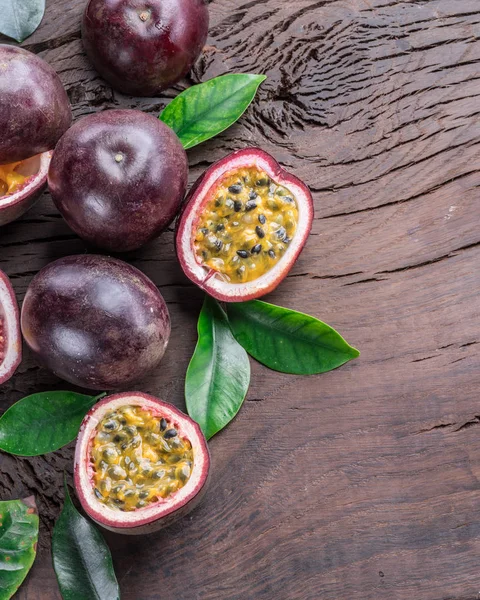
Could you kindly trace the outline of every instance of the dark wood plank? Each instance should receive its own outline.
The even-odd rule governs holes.
[[[258,143],[309,184],[315,197],[316,217],[310,242],[289,277],[269,300],[311,313],[337,327],[362,353],[361,359],[327,375],[304,378],[276,374],[255,363],[248,400],[233,424],[212,440],[213,478],[207,498],[191,516],[156,536],[135,539],[109,535],[124,600],[179,599],[386,600],[473,600],[478,598],[480,545],[479,345],[480,341],[480,5],[478,0],[399,1],[395,0],[264,0],[257,2],[214,0],[210,5],[211,29],[207,47],[190,79],[195,83],[228,71],[266,72],[268,77],[256,101],[242,122],[212,141],[189,152],[192,182],[206,166],[235,148]],[[157,99],[133,99],[116,94],[95,74],[82,53],[79,25],[84,0],[50,0],[42,27],[23,45],[39,53],[58,70],[73,102],[75,117],[113,107],[135,107],[156,114],[188,81]],[[172,343],[158,371],[140,386],[184,409],[183,377],[195,343],[195,325],[202,295],[184,279],[175,258],[170,231],[153,244],[126,257],[155,280],[168,302],[173,322]],[[33,459],[0,457],[0,497],[36,493],[42,516],[42,537],[38,561],[18,597],[25,600],[60,599],[49,559],[49,533],[62,505],[62,470],[71,470],[72,447],[52,455]],[[87,250],[58,216],[47,193],[24,218],[0,231],[0,265],[12,278],[20,301],[33,274],[54,258]],[[17,375],[0,392],[1,411],[28,392],[65,386],[33,363],[28,354]]]

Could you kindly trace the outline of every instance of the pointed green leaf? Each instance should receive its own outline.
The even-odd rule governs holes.
[[[50,391],[31,395],[22,399],[10,407],[0,418],[0,449],[9,453],[24,456],[35,456],[54,451],[69,443],[76,438],[83,418],[88,411],[104,394],[95,397],[67,391]]]
[[[8,600],[15,594],[28,573],[35,559],[39,528],[39,520],[34,496],[22,500],[0,501],[0,600]]]
[[[260,84],[267,78],[263,75],[234,73],[217,77],[199,85],[195,85],[187,89],[170,102],[161,114],[159,118],[176,132],[185,149],[190,148],[215,136],[228,128],[240,118],[254,98]]]
[[[250,366],[247,353],[237,342],[230,331],[224,311],[214,299],[206,296],[198,323],[198,342],[187,371],[185,387],[186,403],[189,415],[198,422],[206,438],[210,438],[228,424],[238,412],[247,393],[250,381]]]
[[[54,569],[63,600],[120,600],[120,592],[114,570],[110,551],[103,537],[95,526],[80,514],[73,505],[65,482],[65,499],[63,509],[55,525],[52,540],[52,552]]]
[[[45,0],[0,0],[0,33],[21,42],[33,33],[39,25],[43,17],[45,10]]]
[[[359,356],[359,351],[351,346],[330,326],[309,315],[256,300],[243,303],[227,303],[227,310],[230,326],[237,340],[251,356],[273,370],[295,374],[312,374],[330,371]]]

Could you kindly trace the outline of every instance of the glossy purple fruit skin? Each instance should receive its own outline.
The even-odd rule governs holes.
[[[71,124],[72,116],[70,104],[65,90],[58,76],[52,67],[41,58],[30,52],[15,46],[0,44],[0,165],[23,160],[37,154],[53,149],[59,139]]]
[[[170,319],[165,301],[153,282],[137,269],[120,260],[96,255],[68,256],[49,264],[36,275],[28,288],[22,308],[21,323],[23,336],[40,363],[52,371],[59,377],[77,386],[97,390],[120,389],[139,379],[158,364],[164,354],[170,333]]]
[[[124,93],[139,96],[155,96],[185,76],[191,68],[201,52],[207,38],[209,21],[208,8],[203,0],[89,0],[84,14],[82,26],[82,38],[85,49],[96,70],[116,89]]]
[[[172,130],[155,117],[135,110],[110,110],[86,117],[73,125],[58,143],[49,169],[48,182],[52,197],[57,207],[71,228],[83,239],[101,248],[114,252],[123,252],[138,248],[159,235],[172,221],[180,208],[187,185],[188,167],[186,154],[178,138]]]

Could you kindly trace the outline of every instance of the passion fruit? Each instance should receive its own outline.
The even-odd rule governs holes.
[[[44,190],[47,184],[47,174],[53,152],[48,151],[22,161],[0,166],[0,226],[10,223],[24,214],[35,202]]]
[[[62,258],[46,266],[35,276],[27,290],[21,312],[21,327],[26,342],[39,361],[59,377],[75,385],[86,388],[100,390],[118,389],[139,379],[159,363],[164,354],[170,336],[170,319],[165,301],[153,282],[137,269],[117,259],[94,255],[80,255]]]
[[[55,70],[38,56],[21,48],[0,43],[0,165],[15,163],[53,149],[59,139],[71,124],[72,117],[70,105],[66,92]]]
[[[14,291],[6,274],[0,270],[0,385],[4,383],[11,378],[22,359],[22,344],[21,339],[19,311]]]
[[[178,222],[176,237],[177,254],[185,274],[195,283],[212,296],[222,301],[245,301],[259,297],[271,291],[286,277],[304,246],[311,228],[313,217],[313,201],[309,188],[296,177],[281,168],[274,158],[259,148],[248,148],[234,152],[211,166],[194,184]]]
[[[106,111],[86,117],[74,124],[59,141],[50,166],[48,181],[51,194],[56,206],[72,229],[85,240],[108,251],[121,252],[136,249],[157,236],[172,222],[180,207],[187,186],[188,168],[186,153],[174,132],[157,118],[136,110],[127,109]]]
[[[122,0],[89,0],[84,14],[82,26],[82,39],[87,54],[98,72],[115,88],[124,93],[139,96],[155,96],[178,81],[186,75],[198,57],[207,39],[209,17],[206,3],[202,0]]]
[[[198,503],[206,489],[210,460],[206,441],[198,425],[191,419],[173,406],[156,398],[140,392],[127,392],[106,397],[92,408],[83,421],[77,441],[75,455],[74,478],[77,495],[86,513],[98,524],[112,531],[131,535],[152,532],[164,527],[188,512]]]

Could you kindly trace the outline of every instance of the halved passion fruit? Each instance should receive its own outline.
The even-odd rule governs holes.
[[[81,426],[75,453],[74,477],[77,494],[86,513],[100,525],[112,531],[132,535],[152,532],[164,527],[191,510],[201,498],[206,488],[210,462],[207,443],[198,425],[175,407],[156,398],[140,392],[128,392],[109,396],[94,406],[86,416]]]
[[[8,164],[0,165],[0,226],[10,223],[20,217],[34,204],[46,187],[48,170],[53,153],[49,151],[34,156],[25,160]]]
[[[6,274],[0,271],[0,384],[6,382],[13,374],[20,363],[22,358],[22,350],[19,311],[14,291]]]
[[[273,290],[286,276],[303,248],[311,228],[313,216],[313,201],[309,190],[299,179],[282,169],[272,156],[256,147],[235,152],[211,166],[192,188],[177,227],[176,243],[179,260],[187,276],[212,296],[223,301],[244,301],[259,297]]]

